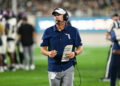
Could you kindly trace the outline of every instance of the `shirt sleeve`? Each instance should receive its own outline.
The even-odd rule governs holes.
[[[40,46],[48,46],[49,42],[49,37],[50,37],[47,30],[46,29],[42,37],[42,44],[41,42]]]
[[[82,46],[81,38],[79,34],[78,30],[76,30],[75,43],[75,47]]]
[[[111,32],[111,30],[112,30],[114,26],[114,22],[113,22],[108,29],[107,32]]]
[[[34,26],[30,25],[30,26],[32,30],[32,32],[35,32],[35,30]]]

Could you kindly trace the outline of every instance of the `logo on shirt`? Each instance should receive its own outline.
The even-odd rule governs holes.
[[[71,39],[70,34],[65,33],[65,35],[69,36],[68,37],[68,39]]]

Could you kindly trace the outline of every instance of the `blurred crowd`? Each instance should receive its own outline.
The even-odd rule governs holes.
[[[0,33],[0,72],[4,72],[5,70],[16,71],[16,69],[23,68],[21,69],[27,70],[31,69],[31,70],[35,69],[35,66],[33,60],[33,46],[34,40],[33,35],[35,35],[35,30],[33,26],[27,22],[27,16],[23,13],[18,13],[18,15],[14,15],[16,14],[12,11],[10,10],[0,10],[0,31],[3,31],[3,33]],[[30,57],[30,61],[27,56],[29,55]],[[7,60],[7,57],[9,57],[9,60]],[[30,63],[28,62],[29,60],[30,62]]]
[[[42,17],[40,16],[44,17],[43,16],[47,17],[51,16],[51,12],[54,8],[58,7],[62,7],[67,9],[72,16],[86,17],[87,16],[110,16],[115,13],[119,13],[120,11],[120,0],[17,0],[17,7],[18,5],[17,11],[26,12],[27,14],[39,16]],[[0,6],[5,8],[7,7],[8,9],[8,6],[11,7],[11,0],[0,0]]]

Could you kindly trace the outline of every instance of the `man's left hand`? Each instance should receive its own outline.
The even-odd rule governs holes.
[[[67,53],[66,56],[66,57],[71,59],[74,58],[75,54],[74,52],[69,52],[71,53]]]

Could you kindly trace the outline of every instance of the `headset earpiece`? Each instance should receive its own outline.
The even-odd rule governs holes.
[[[64,14],[63,18],[66,22],[67,21],[69,20],[69,16],[67,11],[68,10],[64,9],[66,12],[66,14]]]
[[[63,19],[66,21],[68,21],[69,17],[68,12],[67,14],[67,10],[65,15],[64,13]]]

